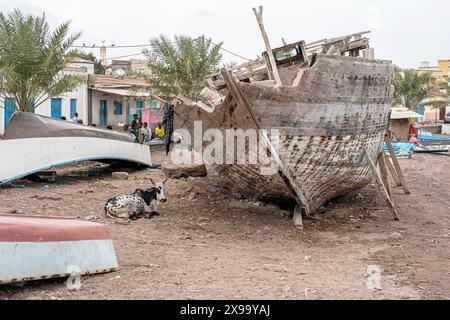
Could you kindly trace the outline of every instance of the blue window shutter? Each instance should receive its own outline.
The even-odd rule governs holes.
[[[114,101],[114,115],[122,115],[123,113],[123,111],[122,102],[118,101]]]
[[[77,113],[77,99],[71,99],[70,102],[70,117],[71,119],[75,117],[75,113]]]

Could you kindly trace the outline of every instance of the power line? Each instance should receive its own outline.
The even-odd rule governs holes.
[[[126,55],[114,57],[110,57],[105,59],[106,60],[110,60],[123,58],[136,56],[141,55],[143,55],[142,51],[141,53],[138,53]]]
[[[100,45],[102,46],[97,46],[95,43],[93,46],[79,45],[74,45],[70,47],[75,48],[82,48],[86,49],[103,48],[132,48],[143,47],[147,47],[151,46],[150,44],[134,45],[117,45],[119,46],[113,45],[106,46]]]
[[[151,46],[151,44],[133,45],[118,45],[100,46],[96,46],[96,43],[92,46],[87,46],[83,44],[82,46],[70,46],[73,48],[82,48],[86,49],[103,48],[107,48],[111,49],[116,48],[136,48],[140,47],[142,48]],[[249,61],[252,61],[252,59],[249,59],[231,51],[221,46],[220,50],[224,51],[241,59]],[[107,60],[111,59],[115,59],[133,56],[139,54],[133,54],[135,55],[130,55],[112,58],[108,58]],[[217,46],[217,44],[216,44],[211,41],[212,44]],[[200,38],[201,37],[194,39],[196,40]]]

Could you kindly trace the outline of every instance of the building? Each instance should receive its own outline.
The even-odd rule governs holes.
[[[89,117],[88,122],[101,126],[121,126],[126,123],[130,123],[133,118],[133,114],[137,114],[141,117],[143,122],[147,122],[151,127],[155,127],[157,123],[161,121],[161,109],[165,102],[164,100],[149,93],[148,83],[143,79],[135,77],[116,77],[104,75],[95,75],[91,77],[89,91]]]
[[[84,124],[94,124],[98,126],[121,126],[125,123],[130,123],[135,112],[153,128],[161,119],[161,109],[165,101],[150,94],[147,82],[143,79],[135,76],[94,75],[94,62],[78,58],[73,58],[64,70],[64,74],[71,74],[85,77],[86,81],[71,92],[66,93],[48,100],[35,109],[34,113],[59,119],[64,116],[68,121],[77,113]],[[0,135],[3,134],[15,109],[13,98],[0,96],[0,109]],[[139,68],[139,62],[129,62],[130,68]]]
[[[389,127],[391,135],[391,139],[394,141],[409,141],[409,133],[411,125],[416,122],[417,119],[421,120],[422,116],[419,114],[404,107],[393,107],[392,109],[390,122]]]
[[[427,61],[421,62],[418,71],[421,72],[426,72],[430,73],[431,77],[431,84],[435,85],[441,83],[449,83],[450,65],[450,60],[438,60],[436,66],[430,66],[430,63]],[[417,111],[424,116],[424,121],[434,121],[443,120],[446,113],[450,111],[450,107],[443,108],[439,110],[426,105],[426,100],[422,107]]]
[[[61,95],[57,97],[53,97],[43,103],[33,111],[37,114],[57,118],[66,117],[66,119],[70,119],[74,117],[75,113],[79,113],[79,117],[86,124],[88,120],[88,77],[94,73],[94,62],[83,59],[75,58],[70,60],[67,66],[63,71],[66,74],[70,74],[84,77],[86,81],[70,92]],[[12,97],[5,97],[0,95],[0,109],[0,134],[3,134],[5,129],[9,123],[11,117],[15,111],[14,100]]]
[[[148,61],[145,59],[133,59],[129,60],[112,60],[111,64],[106,68],[106,74],[112,76],[147,76],[151,74],[150,68],[148,66]]]

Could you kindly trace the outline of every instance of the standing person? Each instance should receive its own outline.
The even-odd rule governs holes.
[[[74,123],[78,123],[79,118],[79,114],[77,113],[75,113],[73,118],[70,120]]]
[[[133,117],[133,119],[131,123],[131,126],[137,128],[140,123],[141,125],[141,122],[139,118],[138,114],[134,114]]]
[[[163,139],[164,139],[165,135],[165,131],[163,127],[162,129],[162,124],[159,122],[155,130],[155,133],[158,138]]]
[[[165,134],[164,141],[166,152],[166,156],[167,156],[170,150],[170,145],[172,142],[173,125],[174,109],[174,105],[170,104],[166,104],[164,107],[163,123],[164,127]]]

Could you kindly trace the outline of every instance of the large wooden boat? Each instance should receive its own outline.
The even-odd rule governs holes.
[[[261,165],[221,165],[216,168],[223,177],[229,180],[229,186],[248,197],[270,202],[297,202],[309,213],[314,213],[327,201],[363,187],[370,183],[373,177],[369,164],[365,156],[366,150],[375,163],[382,148],[384,137],[387,130],[391,107],[393,66],[391,62],[372,59],[366,38],[361,38],[362,33],[306,45],[300,42],[273,50],[282,85],[276,85],[272,79],[272,72],[267,59],[260,60],[258,66],[254,64],[223,71],[209,78],[210,89],[228,88],[228,93],[222,102],[212,99],[196,102],[180,97],[180,102],[175,109],[174,129],[187,129],[193,133],[194,121],[202,121],[202,129],[257,128],[269,130],[278,129],[280,133],[280,147],[278,153],[280,170],[270,175],[261,174]],[[255,81],[255,74],[261,81]],[[364,57],[359,57],[362,50]]]
[[[125,161],[150,166],[151,162],[150,147],[133,142],[134,138],[127,134],[73,123],[67,121],[51,118],[30,113],[16,112],[12,117],[9,125],[0,143],[0,185],[49,168],[75,162],[92,160],[97,161]]]

